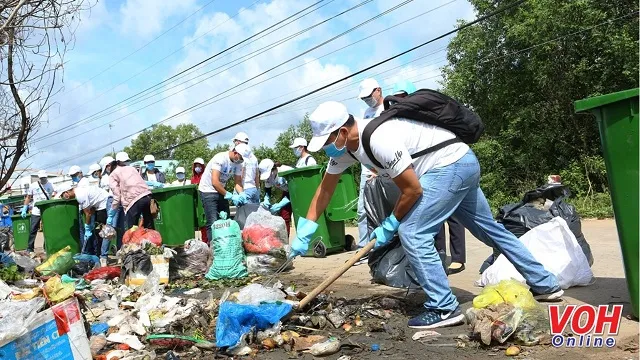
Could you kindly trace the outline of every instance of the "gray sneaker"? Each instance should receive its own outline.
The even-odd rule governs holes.
[[[560,301],[562,300],[562,296],[565,292],[561,289],[558,289],[560,290],[551,293],[541,294],[531,291],[534,297],[537,301],[544,302],[555,302]]]

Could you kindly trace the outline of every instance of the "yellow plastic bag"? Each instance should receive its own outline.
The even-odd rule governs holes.
[[[65,247],[49,257],[46,261],[37,267],[36,266],[36,271],[43,276],[60,275],[67,273],[75,265],[75,261],[73,258],[74,254],[70,251],[71,249],[69,245]]]
[[[538,304],[526,285],[516,280],[501,280],[498,284],[487,286],[483,289],[481,293],[473,299],[473,307],[479,309],[485,308],[490,305],[496,305],[505,302],[519,308],[526,309],[532,309],[537,308]]]
[[[62,283],[60,276],[56,276],[51,278],[45,283],[44,290],[48,299],[53,302],[59,302],[63,301],[74,295],[75,290],[75,286],[73,282],[67,283]]]
[[[29,291],[14,295],[12,295],[11,300],[16,301],[25,301],[30,300],[38,296],[40,296],[41,292],[41,288],[34,288]]]

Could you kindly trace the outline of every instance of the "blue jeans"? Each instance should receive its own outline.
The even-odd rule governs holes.
[[[367,181],[370,177],[366,175],[363,171],[361,174],[359,189],[359,197],[357,206],[358,226],[359,235],[358,248],[364,247],[369,241],[368,223],[366,211],[364,204],[364,192],[365,186]]]
[[[205,214],[206,220],[207,233],[208,241],[211,246],[212,242],[212,226],[214,222],[218,219],[219,212],[224,211],[229,215],[229,202],[222,197],[219,193],[199,192]]]
[[[124,233],[125,229],[124,222],[125,222],[124,211],[121,206],[114,216],[113,220],[114,226],[117,232],[116,239],[117,249],[120,249],[122,245],[122,237]],[[103,259],[108,257],[111,241],[104,240],[101,245],[101,253],[100,255]],[[113,198],[109,197],[107,201],[107,211],[111,209]]]
[[[247,198],[247,203],[250,204],[259,204],[261,201],[260,196],[260,192],[257,187],[256,189],[255,187],[253,188],[244,189],[244,192]]]
[[[461,159],[450,165],[430,170],[419,178],[424,193],[404,217],[399,228],[400,239],[419,283],[427,295],[426,308],[447,311],[455,310],[459,304],[456,298],[452,293],[440,258],[434,244],[434,239],[445,221],[452,215],[479,240],[490,247],[499,249],[523,276],[532,290],[538,293],[550,293],[560,289],[557,279],[541,265],[515,236],[494,220],[488,202],[479,186],[480,168],[475,154],[470,150]]]

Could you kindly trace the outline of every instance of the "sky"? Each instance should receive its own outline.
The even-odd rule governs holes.
[[[73,48],[66,54],[59,91],[53,99],[54,103],[30,142],[29,153],[18,166],[66,172],[71,165],[80,165],[85,171],[111,150],[119,151],[130,143],[140,131],[157,123],[175,126],[182,123],[192,123],[207,133],[248,117],[337,80],[454,29],[458,19],[472,20],[476,15],[467,0],[295,0],[192,0],[170,1],[144,0],[101,0],[79,15]],[[210,136],[209,144],[229,143],[236,132],[243,131],[250,136],[250,145],[273,145],[279,133],[291,125],[299,122],[322,102],[330,100],[342,101],[353,115],[361,116],[367,106],[357,98],[359,82],[368,77],[374,77],[388,95],[395,81],[406,79],[413,81],[418,88],[439,88],[440,68],[446,64],[446,48],[449,36],[274,111],[264,116]],[[179,76],[170,77],[208,58],[212,59]],[[310,6],[300,17],[277,23]]]

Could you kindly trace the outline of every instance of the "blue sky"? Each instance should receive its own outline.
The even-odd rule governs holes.
[[[117,151],[130,143],[136,132],[200,102],[224,92],[210,105],[168,120],[165,124],[194,123],[204,132],[212,131],[340,78],[455,28],[457,19],[474,19],[472,6],[466,0],[414,0],[334,41],[243,85],[241,83],[320,43],[404,2],[399,0],[371,0],[351,11],[249,59],[242,57],[359,4],[362,0],[326,0],[315,6],[321,8],[264,37],[206,63],[187,76],[149,93],[139,102],[129,101],[105,111],[109,107],[319,1],[257,0],[226,1],[222,0],[102,0],[80,16],[74,48],[65,56],[64,82],[47,117],[30,145],[31,156],[20,165],[64,172],[73,164],[86,168],[113,148]],[[211,136],[210,143],[228,142],[236,131],[248,132],[252,145],[271,145],[282,130],[299,121],[323,100],[342,100],[353,114],[361,115],[366,106],[356,98],[359,81],[373,75],[385,89],[403,78],[415,81],[417,87],[437,87],[439,68],[444,65],[448,38],[436,42],[283,108],[273,114]],[[394,25],[398,26],[329,55],[322,56]],[[50,137],[45,136],[58,128],[65,131]],[[440,6],[430,13],[419,15]]]

